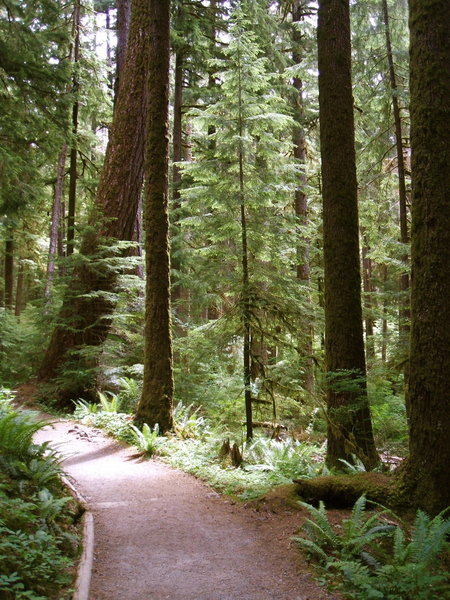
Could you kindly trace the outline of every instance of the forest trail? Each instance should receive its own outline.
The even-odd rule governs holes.
[[[289,540],[300,524],[300,515],[286,509],[276,514],[268,509],[239,505],[221,496],[194,478],[155,460],[143,460],[135,457],[133,448],[126,447],[103,435],[100,431],[69,421],[59,421],[37,433],[36,442],[51,441],[64,456],[63,468],[86,500],[94,518],[95,541],[90,600],[324,600],[333,598],[313,582],[308,566]]]

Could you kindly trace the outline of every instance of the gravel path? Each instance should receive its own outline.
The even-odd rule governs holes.
[[[90,600],[323,600],[333,598],[313,582],[307,566],[289,540],[299,525],[299,516],[288,511],[280,515],[264,509],[258,511],[232,502],[222,497],[194,478],[157,461],[136,459],[132,449],[124,447],[95,430],[67,421],[61,421],[37,433],[37,442],[52,441],[65,456],[63,467],[87,501],[94,518],[95,537],[94,562],[91,584]]]

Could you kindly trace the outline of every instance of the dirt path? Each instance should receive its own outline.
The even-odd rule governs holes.
[[[65,456],[63,467],[86,499],[94,516],[95,538],[94,566],[92,575],[90,600],[323,600],[333,598],[315,585],[305,563],[289,540],[299,525],[299,516],[287,510],[276,514],[268,510],[259,510],[235,504],[219,495],[192,477],[153,460],[145,461],[133,458],[133,450],[104,437],[101,432],[64,420],[38,432],[38,441],[52,441]]]

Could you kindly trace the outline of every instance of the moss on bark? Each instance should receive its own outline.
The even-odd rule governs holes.
[[[145,250],[146,254],[146,282],[144,376],[142,396],[137,409],[136,418],[137,422],[146,422],[152,427],[157,424],[162,432],[172,429],[172,406],[173,386],[170,299],[170,262],[168,204],[168,146],[169,66],[170,53],[169,32],[169,0],[154,0],[149,3],[150,15],[150,53],[149,70],[147,144],[145,165],[146,189],[144,204],[144,227],[146,234]]]

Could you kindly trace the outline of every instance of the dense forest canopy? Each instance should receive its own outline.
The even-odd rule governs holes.
[[[70,410],[79,398],[91,401],[124,385],[135,386],[134,401],[127,406],[139,422],[171,430],[174,404],[192,405],[206,417],[251,439],[260,430],[288,431],[297,440],[328,441],[327,465],[335,468],[343,460],[375,468],[383,459],[396,462],[408,454],[408,427],[412,428],[411,462],[402,481],[408,490],[418,490],[414,503],[437,513],[449,504],[447,481],[442,473],[449,453],[445,432],[448,428],[448,319],[448,199],[443,182],[448,171],[448,5],[441,1],[442,15],[426,0],[364,0],[359,2],[290,0],[178,0],[148,3],[141,0],[43,0],[39,2],[0,1],[0,257],[3,267],[0,316],[1,385],[11,388],[39,376],[39,397],[54,408]],[[414,276],[411,307],[411,259]]]

